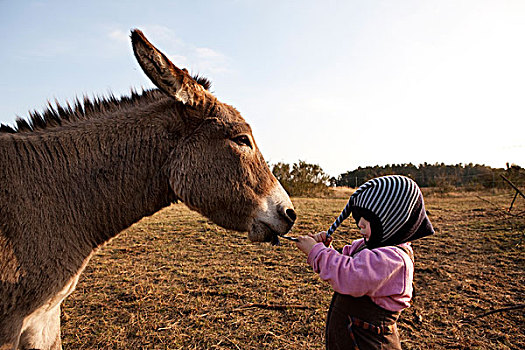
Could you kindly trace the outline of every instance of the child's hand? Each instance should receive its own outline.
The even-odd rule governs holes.
[[[298,241],[295,242],[297,247],[303,252],[307,255],[309,254],[314,245],[318,243],[315,239],[308,235],[309,236],[303,236],[297,237]]]
[[[307,234],[311,237],[317,242],[319,243],[320,242],[324,244],[325,246],[329,247],[332,241],[332,237],[326,237],[327,233],[326,231],[323,231],[316,234]]]

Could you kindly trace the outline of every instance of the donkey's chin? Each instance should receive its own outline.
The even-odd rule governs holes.
[[[273,229],[267,224],[261,221],[255,221],[252,225],[251,229],[248,234],[249,240],[253,242],[267,242],[278,243],[278,236],[287,232],[280,232]]]

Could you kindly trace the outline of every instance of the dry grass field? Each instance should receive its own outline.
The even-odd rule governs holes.
[[[324,322],[332,291],[306,264],[306,258],[287,240],[279,247],[250,243],[244,234],[228,231],[218,227],[180,204],[175,204],[133,226],[100,250],[87,267],[76,290],[64,303],[62,315],[64,349],[324,349]],[[404,349],[525,349],[525,324],[524,307],[476,317],[492,310],[525,304],[525,263],[524,259],[525,219],[523,215],[525,202],[519,197],[512,212],[521,216],[504,214],[512,199],[512,193],[494,193],[453,193],[443,196],[426,193],[426,205],[437,232],[433,237],[413,242],[416,258],[416,282],[417,296],[413,306],[402,314],[399,324]],[[322,199],[292,198],[298,212],[298,220],[291,234],[296,235],[325,230],[347,201],[342,198]],[[335,235],[335,246],[340,247],[359,236],[354,224],[348,219]]]

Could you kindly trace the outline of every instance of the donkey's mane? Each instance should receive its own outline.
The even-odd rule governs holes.
[[[30,111],[27,120],[17,116],[14,127],[0,123],[0,134],[5,133],[25,133],[47,129],[54,127],[73,123],[82,120],[95,119],[113,112],[121,110],[125,110],[131,107],[138,106],[159,100],[167,95],[158,89],[152,89],[139,92],[132,90],[130,96],[123,96],[118,98],[111,94],[108,96],[99,96],[92,99],[86,96],[81,100],[77,98],[72,106],[68,101],[64,107],[55,100],[55,106],[49,101],[47,108],[42,112]],[[195,74],[193,78],[208,91],[211,86],[211,81],[204,77]]]

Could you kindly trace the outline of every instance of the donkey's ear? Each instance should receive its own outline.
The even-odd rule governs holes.
[[[140,30],[134,29],[131,33],[131,40],[135,56],[144,72],[156,86],[182,103],[194,106],[205,103],[207,95],[203,87],[199,84],[188,74],[186,70],[182,70],[177,67],[161,52],[149,42]]]

